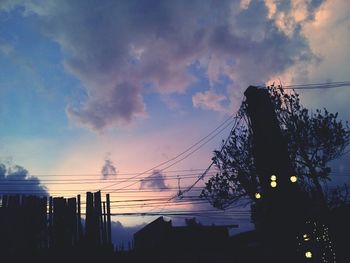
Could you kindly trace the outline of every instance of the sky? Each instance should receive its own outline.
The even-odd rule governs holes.
[[[243,98],[243,92],[250,85],[263,85],[274,82],[286,85],[350,80],[350,6],[347,0],[234,0],[230,1],[200,0],[196,1],[144,0],[114,1],[74,0],[48,1],[28,0],[0,0],[0,160],[9,167],[20,164],[34,180],[40,180],[48,193],[54,195],[70,195],[111,185],[112,180],[125,180],[168,160],[185,150],[215,129],[237,110]],[[169,169],[162,171],[163,166],[140,175],[133,186],[133,196],[170,196],[193,182],[193,178],[178,181],[175,175],[198,174],[210,164],[213,150],[218,149],[229,132],[229,126],[200,149]],[[337,112],[343,120],[350,120],[349,102],[350,89],[300,91],[303,104],[310,109],[327,107],[330,111]],[[76,181],[90,179],[90,184],[50,184],[48,180],[69,179]],[[339,174],[350,170],[346,157],[336,163],[334,171]],[[149,219],[118,218],[122,223],[131,227]],[[144,180],[148,175],[158,179],[159,185]],[[128,187],[128,182],[118,182],[118,187]],[[126,198],[116,192],[114,199]],[[151,194],[136,190],[152,189]],[[8,172],[18,171],[18,167]]]

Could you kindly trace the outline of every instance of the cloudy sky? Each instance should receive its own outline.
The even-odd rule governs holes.
[[[42,181],[49,193],[59,195],[107,187],[112,184],[106,177],[122,180],[118,186],[136,190],[150,189],[165,197],[194,182],[194,178],[178,181],[173,171],[160,171],[164,166],[144,174],[133,181],[128,179],[175,156],[209,133],[237,110],[243,98],[243,93],[248,85],[263,85],[272,80],[286,85],[350,80],[350,6],[347,0],[234,0],[230,1],[200,0],[196,1],[138,0],[119,1],[69,0],[54,1],[24,0],[0,0],[0,160],[9,166],[19,164]],[[348,104],[350,89],[301,91],[303,104],[311,108],[328,108],[332,111],[339,111],[341,118],[350,119]],[[225,130],[203,147],[168,170],[196,170],[208,167],[214,149],[219,147],[229,130]],[[78,182],[79,178],[91,180],[89,184],[56,184],[67,177]],[[340,171],[350,171],[344,164],[338,164]],[[55,184],[49,184],[47,175],[54,175],[49,180],[57,180]],[[153,177],[158,179],[157,183],[146,181]],[[131,225],[136,222],[131,219],[125,223]],[[144,191],[143,196],[153,195]],[[191,173],[182,171],[187,177]]]

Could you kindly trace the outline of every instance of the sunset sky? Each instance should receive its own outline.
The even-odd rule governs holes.
[[[217,1],[213,0],[184,1],[130,0],[126,1],[58,0],[0,0],[0,160],[8,166],[17,164],[23,166],[32,175],[37,176],[53,195],[75,195],[75,188],[81,192],[98,189],[113,184],[112,180],[127,179],[174,157],[210,133],[236,111],[242,101],[244,90],[250,85],[264,85],[273,81],[285,85],[350,80],[350,5],[348,0],[292,0],[288,1],[266,0]],[[230,130],[230,126],[196,152],[157,176],[173,178],[164,181],[167,191],[158,190],[154,193],[133,193],[134,197],[175,195],[178,182],[175,175],[198,175],[210,164],[213,150],[218,149]],[[334,112],[338,111],[341,119],[350,120],[349,102],[350,88],[300,91],[303,105],[312,109],[325,107]],[[116,175],[108,176],[111,181],[101,182],[101,171],[107,159],[116,169]],[[96,179],[83,185],[51,184],[46,179],[62,180],[67,178],[75,180]],[[342,176],[350,173],[350,168],[345,161],[339,161],[334,167],[334,172]],[[129,225],[148,221],[145,219],[130,219],[122,222]],[[194,182],[194,177],[179,181],[183,188]],[[142,183],[136,180],[130,189],[139,190]],[[128,181],[117,185],[128,188]],[[152,185],[144,184],[144,188],[152,189]],[[137,179],[145,178],[150,173],[141,175]]]

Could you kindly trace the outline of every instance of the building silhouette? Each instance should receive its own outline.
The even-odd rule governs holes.
[[[186,226],[173,226],[171,221],[166,221],[162,216],[155,220],[134,234],[134,250],[137,255],[142,258],[146,258],[153,262],[176,262],[180,260],[183,262],[226,262],[226,255],[229,238],[229,234],[228,229],[239,227],[236,225],[214,226],[216,225],[205,226],[198,223],[193,219],[189,219]]]

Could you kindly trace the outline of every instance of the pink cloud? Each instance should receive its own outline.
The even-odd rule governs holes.
[[[230,111],[222,105],[222,102],[226,101],[227,99],[224,95],[218,94],[213,91],[209,90],[208,91],[196,93],[192,98],[192,102],[194,107],[196,108],[200,108],[212,110],[220,112],[228,113]]]

